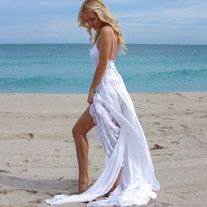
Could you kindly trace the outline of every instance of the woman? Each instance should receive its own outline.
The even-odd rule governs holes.
[[[86,206],[110,206],[114,205],[119,206],[146,205],[152,199],[156,198],[156,191],[160,189],[160,185],[155,176],[153,165],[145,136],[136,114],[133,104],[122,79],[115,66],[115,61],[116,53],[123,52],[126,48],[119,28],[117,22],[113,17],[108,9],[101,0],[86,0],[82,5],[79,12],[78,19],[79,25],[87,28],[92,40],[92,29],[96,31],[93,45],[90,49],[90,55],[94,64],[94,75],[91,84],[87,100],[89,105],[78,121],[75,124],[72,131],[76,146],[79,168],[79,181],[78,188],[79,194],[75,195],[56,195],[54,198],[45,200],[48,204],[55,205],[70,202],[89,202]],[[105,152],[105,167],[103,172],[96,182],[90,186],[90,179],[88,175],[88,144],[86,136],[87,132],[95,126],[98,140],[103,147]],[[94,200],[101,196],[105,196],[104,200]]]

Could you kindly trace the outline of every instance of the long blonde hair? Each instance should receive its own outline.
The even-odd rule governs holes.
[[[100,31],[96,32],[94,39],[93,39],[92,34],[92,28],[87,25],[85,20],[83,17],[83,12],[92,12],[96,13],[101,21],[111,26],[117,36],[118,40],[117,41],[117,51],[124,54],[127,49],[125,45],[125,43],[122,37],[122,33],[118,24],[118,22],[112,15],[110,11],[104,4],[102,0],[85,0],[81,6],[78,15],[77,20],[80,27],[85,27],[90,36],[90,44],[92,44],[93,40],[97,40],[97,36],[98,36]]]

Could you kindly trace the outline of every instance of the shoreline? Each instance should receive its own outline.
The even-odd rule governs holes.
[[[76,153],[71,130],[73,126],[88,105],[87,100],[87,93],[75,94],[63,93],[65,94],[49,93],[0,93],[0,206],[7,207],[43,207],[49,206],[43,201],[58,193],[65,193],[67,194],[77,192],[78,165],[77,164]],[[155,174],[161,185],[161,190],[157,192],[157,199],[150,202],[148,206],[174,206],[178,207],[183,206],[205,206],[207,202],[207,177],[206,173],[207,169],[207,92],[139,92],[137,93],[129,93],[132,99],[139,120],[144,130],[152,158],[155,170]],[[93,183],[101,173],[104,165],[104,156],[102,147],[98,145],[95,132],[95,127],[88,133],[89,149],[89,173]],[[152,149],[156,143],[163,147],[162,149]],[[85,203],[76,203],[71,206],[83,207]],[[69,206],[66,204],[60,206]]]

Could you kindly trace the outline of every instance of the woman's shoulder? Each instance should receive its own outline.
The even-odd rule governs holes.
[[[103,26],[100,30],[100,35],[99,33],[100,39],[106,39],[104,40],[108,39],[108,40],[112,39],[113,41],[113,38],[116,43],[117,41],[117,36],[113,29],[110,25],[107,25]]]
[[[109,32],[113,31],[113,28],[109,25],[105,25],[101,28],[100,32]]]
[[[100,35],[103,36],[103,35],[105,36],[109,36],[113,35],[111,34],[114,33],[114,32],[111,26],[110,25],[107,25],[103,26],[100,30]]]

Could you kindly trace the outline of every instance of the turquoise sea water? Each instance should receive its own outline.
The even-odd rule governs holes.
[[[23,92],[26,93],[87,93],[93,76],[93,66],[89,54],[89,44],[0,44],[0,92],[13,93]],[[166,92],[189,91],[207,91],[207,45],[155,45],[127,44],[128,50],[126,54],[116,58],[116,65],[117,69],[122,76],[129,92]]]

